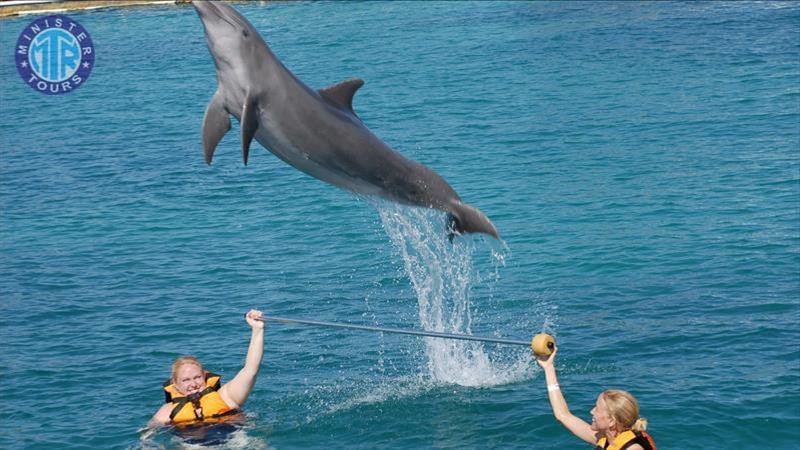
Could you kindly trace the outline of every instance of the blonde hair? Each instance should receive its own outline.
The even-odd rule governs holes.
[[[609,413],[615,420],[620,431],[629,429],[633,431],[645,431],[647,426],[647,420],[639,416],[639,408],[638,403],[634,396],[627,392],[622,390],[605,390],[602,395],[605,401]]]
[[[173,362],[172,367],[171,377],[170,378],[173,383],[177,382],[176,381],[177,374],[181,367],[188,364],[196,365],[198,367],[202,370],[204,370],[202,365],[196,357],[192,356],[183,356],[178,358]]]

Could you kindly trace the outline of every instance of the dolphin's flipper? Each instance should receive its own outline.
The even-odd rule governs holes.
[[[354,115],[355,115],[352,104],[354,95],[359,88],[364,85],[364,81],[362,79],[354,78],[343,81],[339,83],[319,90],[319,94],[330,104],[337,108],[342,109]]]
[[[231,127],[230,117],[224,106],[224,96],[218,89],[208,105],[203,119],[202,136],[205,160],[207,164],[211,164],[214,152],[217,146],[223,137]]]
[[[247,165],[248,161],[250,145],[256,133],[258,126],[258,117],[256,97],[248,94],[245,100],[245,102],[241,116],[241,121],[240,125],[241,129],[241,133],[242,149],[244,164]]]

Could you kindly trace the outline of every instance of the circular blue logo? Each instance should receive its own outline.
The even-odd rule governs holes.
[[[24,82],[41,93],[50,95],[63,94],[73,91],[85,83],[94,65],[95,53],[90,35],[79,23],[63,15],[51,15],[34,20],[20,34],[15,51],[15,58],[17,69]]]

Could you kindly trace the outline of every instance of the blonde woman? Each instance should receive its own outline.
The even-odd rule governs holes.
[[[262,313],[257,310],[251,310],[244,316],[251,329],[251,337],[244,366],[230,382],[222,385],[219,375],[207,372],[196,358],[188,356],[178,358],[173,364],[171,377],[164,385],[166,401],[151,419],[149,427],[171,424],[176,425],[220,421],[224,418],[237,414],[253,389],[260,367],[263,355],[264,337],[264,322],[260,320]]]
[[[598,396],[595,406],[590,412],[592,416],[591,424],[572,414],[561,391],[556,374],[554,363],[557,347],[548,358],[537,358],[537,361],[544,371],[546,380],[549,400],[556,419],[577,437],[591,444],[595,445],[595,449],[606,450],[657,450],[653,440],[645,431],[647,423],[645,419],[639,416],[639,410],[637,401],[629,392],[618,390],[608,390],[603,392]]]

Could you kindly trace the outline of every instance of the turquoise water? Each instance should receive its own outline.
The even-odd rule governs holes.
[[[796,3],[290,3],[236,5],[260,31],[286,66],[316,89],[356,75],[366,80],[354,107],[368,126],[391,146],[441,173],[465,200],[483,210],[501,231],[503,243],[475,235],[446,244],[442,215],[363,200],[299,173],[257,146],[243,167],[236,125],[218,148],[213,167],[203,164],[199,123],[216,84],[200,21],[190,7],[156,7],[68,13],[90,31],[97,51],[96,66],[86,85],[66,96],[43,96],[24,84],[13,67],[12,46],[31,17],[0,21],[0,195],[0,375],[3,379],[0,448],[177,448],[183,444],[167,432],[142,440],[137,432],[164,400],[160,388],[174,356],[194,353],[229,380],[241,366],[250,334],[241,314],[255,306],[275,315],[405,328],[424,328],[523,339],[543,329],[558,336],[560,381],[573,411],[587,420],[596,395],[605,388],[626,388],[637,396],[660,448],[797,448],[800,425],[800,6]],[[262,375],[246,407],[249,423],[229,439],[228,448],[581,448],[582,444],[553,420],[540,370],[523,349],[432,341],[411,337],[268,323]]]

